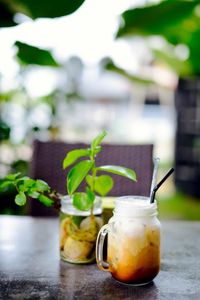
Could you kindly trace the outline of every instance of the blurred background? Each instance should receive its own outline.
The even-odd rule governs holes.
[[[42,141],[57,140],[68,142],[90,142],[93,137],[104,128],[109,132],[105,143],[138,144],[154,143],[154,156],[160,156],[159,179],[171,166],[175,166],[175,175],[158,193],[159,207],[161,218],[200,220],[200,62],[199,58],[200,48],[200,1],[188,1],[100,0],[85,0],[66,1],[62,0],[38,1],[12,0],[8,2],[0,0],[0,173],[1,182],[9,172],[19,172],[28,174],[32,151],[32,143],[36,138]],[[15,206],[13,199],[15,191],[7,187],[0,189],[0,214],[25,214],[26,210]]]

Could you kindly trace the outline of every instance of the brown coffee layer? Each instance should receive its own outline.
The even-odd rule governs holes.
[[[125,283],[134,284],[141,284],[146,283],[151,281],[155,278],[159,271],[159,265],[158,267],[150,268],[141,268],[136,270],[131,274],[123,275],[116,271],[117,272],[112,272],[112,276],[117,280]]]
[[[108,252],[108,259],[110,266],[110,270],[113,277],[120,281],[127,283],[144,283],[152,280],[158,274],[160,267],[160,251],[159,246],[152,243],[150,243],[135,255],[130,251],[130,246],[129,244],[129,248],[125,247],[119,246],[117,250],[112,247],[111,246]]]

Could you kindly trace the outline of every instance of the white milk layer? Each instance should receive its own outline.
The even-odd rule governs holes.
[[[151,204],[150,201],[149,197],[135,196],[124,196],[126,197],[121,197],[116,199],[114,214],[121,216],[128,217],[126,218],[133,217],[146,217],[154,215],[152,214],[157,214],[157,207],[156,202],[155,202]]]
[[[157,212],[157,207],[156,203],[150,204],[149,197],[133,196],[127,196],[125,197],[121,197],[116,200],[116,204],[114,212],[114,216],[110,219],[109,224],[114,223],[110,226],[112,226],[112,232],[118,236],[118,239],[120,239],[124,236],[129,236],[129,237],[133,236],[139,238],[137,239],[142,239],[146,238],[147,231],[152,230],[159,230],[160,224],[156,218]]]

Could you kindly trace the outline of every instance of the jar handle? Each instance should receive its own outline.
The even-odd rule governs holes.
[[[104,242],[105,238],[108,233],[108,229],[109,225],[107,224],[100,229],[100,230],[97,237],[96,244],[96,259],[98,268],[104,271],[110,271],[109,268],[109,263],[103,259],[103,250]]]

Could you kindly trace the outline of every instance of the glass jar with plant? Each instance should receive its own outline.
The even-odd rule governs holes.
[[[65,169],[72,166],[67,175],[66,181],[68,196],[61,195],[57,192],[52,190],[47,183],[41,180],[34,180],[28,177],[19,177],[20,173],[8,175],[2,184],[12,184],[16,187],[17,193],[15,201],[18,205],[25,205],[27,196],[37,199],[45,205],[50,206],[54,205],[56,208],[60,208],[60,253],[63,260],[73,263],[89,263],[95,260],[95,245],[98,232],[103,223],[101,216],[102,211],[101,204],[101,197],[106,196],[113,186],[113,180],[111,176],[107,175],[99,175],[99,172],[104,172],[111,173],[126,177],[136,182],[136,175],[133,170],[120,166],[112,165],[96,166],[96,157],[102,149],[100,144],[106,135],[104,130],[93,140],[89,148],[83,149],[76,149],[68,152],[63,161],[63,168]],[[77,191],[83,181],[85,181],[85,188],[84,192]]]

